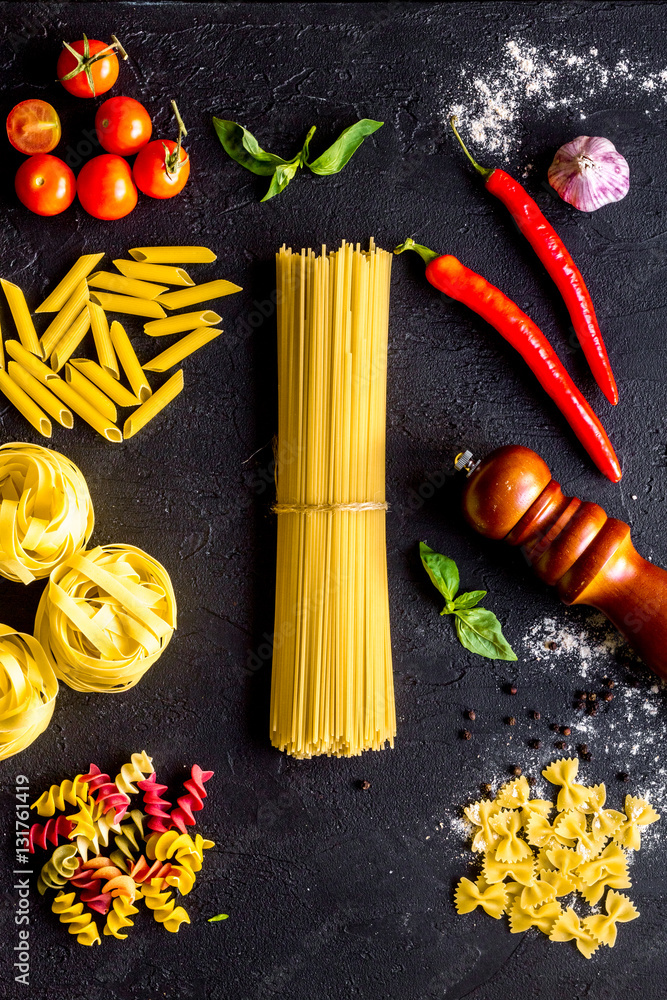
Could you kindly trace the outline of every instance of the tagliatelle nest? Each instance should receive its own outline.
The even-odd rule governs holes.
[[[75,555],[54,570],[40,602],[35,623],[35,635],[42,644],[57,676],[74,689],[82,691],[117,692],[133,687],[158,658],[169,642],[176,626],[176,602],[169,575],[162,565],[140,549],[127,545],[118,544],[98,547]]]
[[[589,959],[600,945],[614,946],[618,924],[636,919],[640,915],[627,896],[615,890],[631,887],[625,850],[640,850],[642,828],[661,818],[647,801],[627,794],[623,812],[606,808],[605,784],[586,786],[576,782],[579,760],[562,758],[549,765],[541,774],[559,789],[556,817],[549,819],[555,805],[549,800],[531,799],[529,783],[524,776],[505,784],[494,799],[477,800],[463,811],[474,829],[471,849],[483,855],[482,873],[475,882],[462,877],[455,890],[455,906],[460,915],[480,907],[496,920],[507,913],[512,934],[536,927],[553,942],[574,941],[580,953]],[[577,893],[593,907],[606,895],[603,913],[594,913],[581,919],[570,905],[565,908],[559,900]]]
[[[5,625],[0,625],[0,760],[4,760],[28,747],[47,727],[52,717],[58,686],[57,680],[40,644],[31,636],[17,632]]]
[[[9,443],[0,447],[0,574],[10,580],[26,584],[47,577],[55,567],[85,546],[93,530],[94,522],[92,503],[84,477],[76,465],[58,452],[28,443]]]

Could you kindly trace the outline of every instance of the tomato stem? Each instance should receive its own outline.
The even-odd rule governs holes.
[[[170,152],[167,146],[163,143],[165,151],[165,166],[166,172],[169,177],[177,176],[183,163],[188,159],[181,161],[180,157],[182,138],[187,136],[187,131],[177,106],[175,100],[171,100],[171,105],[177,121],[178,127],[178,132],[177,145],[175,150]]]

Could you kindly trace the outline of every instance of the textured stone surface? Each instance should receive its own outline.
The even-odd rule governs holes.
[[[226,334],[185,364],[186,390],[154,427],[116,448],[82,427],[55,433],[51,443],[81,465],[98,515],[94,543],[126,541],[144,547],[170,569],[179,600],[179,630],[165,655],[135,690],[119,696],[85,696],[62,687],[52,726],[27,752],[0,767],[4,948],[0,971],[0,996],[80,1000],[327,998],[377,1000],[659,997],[665,993],[664,841],[656,836],[631,869],[641,920],[621,929],[617,946],[586,963],[571,946],[552,946],[536,933],[512,937],[504,921],[454,914],[451,889],[470,858],[455,820],[481,781],[503,778],[516,762],[532,774],[555,755],[549,722],[570,723],[575,688],[599,689],[603,673],[617,680],[616,699],[590,723],[588,779],[607,780],[615,807],[625,792],[658,787],[664,699],[643,667],[636,668],[639,688],[627,689],[626,650],[595,659],[583,681],[577,649],[535,652],[524,636],[547,617],[592,641],[603,634],[587,610],[566,611],[513,552],[472,535],[457,510],[459,485],[444,473],[462,445],[480,452],[514,441],[539,450],[562,485],[632,523],[639,550],[664,565],[665,437],[665,114],[643,114],[659,102],[647,92],[598,100],[585,127],[616,142],[629,159],[634,184],[626,201],[585,217],[549,196],[541,184],[554,149],[585,128],[567,108],[523,121],[523,139],[504,165],[519,177],[527,163],[537,164],[526,183],[572,249],[595,297],[619,383],[622,403],[613,411],[594,387],[579,352],[566,363],[605,421],[625,467],[620,487],[603,481],[523,364],[491,330],[425,284],[418,259],[397,258],[392,293],[388,412],[389,568],[399,730],[395,750],[350,761],[295,762],[270,749],[267,727],[275,544],[270,441],[276,425],[272,254],[283,241],[295,247],[374,237],[389,249],[409,233],[481,270],[533,315],[562,351],[568,339],[568,320],[551,283],[500,207],[479,188],[442,122],[462,67],[481,69],[509,36],[586,51],[593,45],[612,63],[622,50],[660,70],[666,59],[663,3],[203,4],[1,4],[2,115],[28,95],[50,99],[63,115],[63,151],[84,161],[96,103],[72,99],[52,81],[60,39],[117,34],[132,55],[115,90],[146,102],[159,137],[172,134],[168,99],[175,96],[188,126],[193,177],[174,202],[142,201],[129,219],[100,224],[75,207],[53,221],[32,217],[14,199],[11,178],[20,158],[4,148],[0,272],[21,284],[34,304],[80,253],[175,241],[211,244],[220,261],[197,271],[203,278],[222,274],[244,286],[243,294],[221,302]],[[31,990],[13,985],[12,776],[25,772],[34,792],[95,762],[112,773],[138,748],[152,753],[162,781],[180,781],[193,761],[216,770],[200,828],[218,842],[186,903],[193,923],[172,937],[141,913],[126,943],[104,939],[102,949],[79,949],[33,891]],[[285,194],[262,206],[265,184],[227,159],[209,124],[212,113],[244,122],[266,148],[287,155],[317,123],[315,152],[359,116],[387,122],[338,177],[298,176]],[[517,665],[486,662],[461,650],[418,563],[419,538],[457,559],[465,588],[483,587],[519,657]],[[30,631],[41,588],[1,584],[1,620]],[[640,715],[639,753],[630,753],[622,729],[637,698],[658,709]],[[11,407],[0,404],[0,439],[36,440]],[[250,678],[244,669],[252,652],[263,662]],[[219,911],[231,914],[224,924],[205,921]],[[614,781],[620,769],[632,774],[628,786]],[[502,721],[510,712],[518,718],[512,731]],[[504,690],[514,680],[520,692],[513,699]]]

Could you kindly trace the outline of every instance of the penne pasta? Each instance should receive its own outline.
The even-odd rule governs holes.
[[[209,301],[241,291],[241,287],[225,279],[217,279],[212,281],[176,291],[168,292],[158,297],[157,301],[166,308],[171,310],[189,306],[199,303]]]
[[[26,350],[18,341],[12,340],[5,341],[5,347],[8,355],[42,383],[47,384],[50,380],[58,379],[58,375],[54,371],[41,361],[34,355]]]
[[[52,431],[51,421],[35,402],[10,376],[6,371],[0,369],[0,390],[15,407],[30,423],[37,431],[45,437],[50,438]]]
[[[159,247],[146,247],[130,249],[129,253],[136,261],[161,264],[205,263],[214,262],[218,258],[209,248],[198,246],[161,246]]]
[[[111,376],[94,361],[86,359],[74,359],[69,363],[84,375],[121,407],[133,407],[139,405],[140,400],[135,396],[118,381]]]
[[[154,320],[144,324],[144,332],[150,336],[163,336],[195,329],[201,326],[212,326],[221,321],[221,317],[216,313],[210,310],[204,310],[175,315],[164,319]]]
[[[86,304],[81,312],[57,344],[51,356],[51,367],[58,373],[83,340],[90,327],[91,320],[88,307]]]
[[[118,365],[110,337],[108,321],[104,310],[96,303],[90,302],[89,307],[92,331],[99,363],[107,372],[115,378],[119,377]]]
[[[58,377],[50,386],[55,394],[72,410],[108,441],[115,443],[122,441],[122,433],[119,428],[96,409],[67,383]]]
[[[152,389],[148,382],[124,327],[119,322],[115,321],[111,324],[110,336],[119,362],[136,397],[143,403],[152,395]]]
[[[193,353],[212,340],[218,337],[223,332],[220,328],[208,327],[200,327],[191,332],[143,366],[144,370],[155,372],[165,372],[188,356]]]
[[[59,424],[68,429],[73,427],[73,414],[43,383],[38,380],[28,371],[15,361],[9,361],[8,370],[10,378],[34,400],[39,407],[56,420]]]
[[[92,406],[96,410],[111,422],[115,423],[117,419],[117,409],[112,400],[78,370],[68,363],[65,369],[65,378],[68,385]]]
[[[165,383],[145,402],[126,419],[123,430],[124,439],[131,438],[160,412],[182,391],[184,383],[182,370],[179,370]]]
[[[65,332],[67,331],[89,299],[89,292],[85,280],[81,280],[76,286],[70,298],[54,318],[45,331],[40,341],[41,349],[41,355],[44,359],[48,359]]]
[[[167,292],[169,287],[144,281],[113,273],[101,271],[93,274],[88,279],[89,286],[140,298],[155,299],[163,292]]]
[[[79,284],[94,268],[104,256],[104,253],[83,255],[76,262],[62,280],[44,301],[35,311],[37,313],[58,312],[73,294],[75,289]]]
[[[182,268],[134,261],[134,260],[117,259],[113,262],[120,272],[127,277],[155,282],[162,282],[168,285],[192,286],[196,283]]]
[[[0,279],[17,331],[20,342],[28,352],[41,357],[41,350],[38,337],[22,290],[15,284],[4,279]]]
[[[148,317],[160,318],[166,315],[162,307],[154,300],[92,290],[91,295],[92,301],[98,304],[106,311]]]

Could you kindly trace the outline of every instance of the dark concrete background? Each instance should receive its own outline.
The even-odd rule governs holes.
[[[664,98],[633,88],[591,102],[585,129],[613,139],[629,160],[634,185],[625,201],[588,217],[548,195],[542,183],[555,148],[584,130],[576,110],[525,107],[516,148],[502,164],[517,175],[535,163],[526,183],[570,246],[593,292],[620,387],[621,405],[608,407],[576,352],[566,362],[606,424],[624,465],[624,481],[615,487],[598,475],[558,413],[508,346],[473,316],[426,286],[418,259],[396,259],[392,290],[388,403],[387,520],[398,726],[396,749],[358,759],[294,762],[268,743],[269,662],[262,651],[272,630],[275,531],[269,443],[276,425],[272,254],[284,240],[296,248],[370,238],[389,249],[409,234],[478,268],[530,312],[564,352],[568,321],[554,288],[499,206],[480,190],[442,122],[463,66],[484,72],[509,37],[586,52],[593,44],[612,65],[621,50],[658,72],[667,60],[663,3],[427,3],[423,4],[3,3],[0,29],[1,113],[29,95],[53,101],[63,118],[62,152],[85,160],[97,102],[76,101],[52,81],[61,38],[119,36],[131,54],[114,91],[140,98],[154,116],[157,135],[172,135],[168,99],[175,96],[188,126],[193,175],[183,194],[169,203],[142,199],[133,215],[117,223],[97,223],[76,206],[52,221],[31,216],[13,197],[12,177],[20,158],[4,147],[0,272],[23,286],[35,304],[80,253],[106,249],[111,260],[132,246],[176,241],[210,244],[220,257],[196,276],[227,276],[245,291],[220,303],[226,334],[185,363],[186,390],[160,421],[129,442],[112,448],[83,426],[55,432],[51,443],[79,464],[89,483],[97,518],[93,543],[134,542],[162,561],[172,575],[179,605],[179,629],[165,655],[134,690],[120,696],[82,695],[62,686],[52,726],[32,747],[1,767],[3,947],[0,996],[82,1000],[182,998],[374,1000],[663,997],[666,854],[659,829],[632,867],[632,895],[642,919],[620,929],[618,945],[586,962],[571,945],[552,946],[537,932],[516,936],[486,916],[457,917],[451,890],[471,858],[457,817],[483,780],[501,780],[516,762],[535,775],[556,754],[549,722],[572,723],[576,687],[598,689],[604,673],[617,681],[615,702],[585,725],[592,759],[585,780],[606,780],[615,807],[627,790],[660,793],[664,698],[624,648],[592,658],[583,682],[581,651],[566,644],[545,652],[543,639],[564,626],[598,646],[608,634],[587,609],[565,610],[514,552],[471,535],[457,511],[459,485],[442,473],[463,444],[481,452],[515,441],[539,450],[564,486],[632,523],[639,550],[665,564],[665,484],[665,117]],[[152,754],[161,780],[179,783],[193,761],[217,772],[198,828],[218,842],[186,902],[193,924],[170,936],[142,912],[126,942],[104,938],[101,949],[80,949],[33,891],[31,987],[13,985],[13,777],[24,772],[34,793],[95,763],[111,773],[140,748]],[[360,116],[386,121],[341,174],[328,180],[300,175],[278,199],[259,204],[266,185],[227,159],[210,126],[212,114],[243,121],[272,152],[297,150],[310,124],[318,124],[314,152]],[[417,561],[420,538],[457,559],[465,588],[483,587],[519,657],[517,665],[485,661],[461,650]],[[1,620],[30,632],[40,588],[0,583]],[[1,440],[37,440],[11,407],[0,404]],[[478,712],[472,742],[459,739],[465,709]],[[223,924],[205,921],[219,911],[231,915]]]

